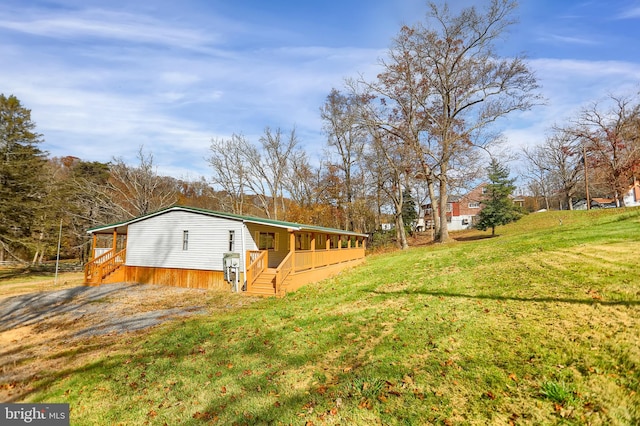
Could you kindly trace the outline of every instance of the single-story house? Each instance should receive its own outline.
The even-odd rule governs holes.
[[[85,265],[85,284],[93,286],[105,283],[130,282],[168,285],[184,287],[228,290],[256,295],[272,295],[281,296],[306,284],[323,279],[364,261],[367,234],[309,225],[238,215],[182,206],[173,206],[129,221],[91,228],[87,231],[92,237],[92,260]]]

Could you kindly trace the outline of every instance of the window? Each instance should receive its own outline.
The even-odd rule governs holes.
[[[184,229],[183,234],[182,247],[183,251],[187,251],[188,249],[188,243],[189,231]]]
[[[478,202],[470,202],[468,205],[469,208],[475,209],[480,208],[480,203]]]
[[[486,194],[488,190],[487,187],[482,187],[482,194]]]
[[[257,236],[257,241],[259,250],[277,250],[277,243],[276,234],[272,232],[259,232]]]
[[[234,230],[230,230],[229,233],[229,252],[233,252],[235,249],[235,232]]]
[[[311,237],[309,233],[300,233],[295,236],[296,240],[296,244],[295,249],[298,250],[310,250],[311,248]]]

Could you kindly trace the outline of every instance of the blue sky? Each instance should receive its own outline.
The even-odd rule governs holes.
[[[344,79],[362,74],[371,80],[376,76],[378,58],[382,58],[401,25],[414,23],[426,15],[426,2],[415,0],[343,0],[313,1],[185,0],[181,1],[3,0],[0,4],[0,93],[16,95],[32,113],[32,117],[45,140],[43,147],[52,156],[74,155],[85,160],[106,162],[117,156],[134,165],[139,146],[152,153],[159,173],[188,179],[211,175],[206,160],[211,140],[240,132],[256,143],[266,126],[287,131],[296,126],[301,144],[313,159],[321,157],[325,140],[318,111],[332,87],[342,88]],[[526,54],[548,103],[527,112],[510,116],[498,123],[512,149],[542,142],[549,127],[576,114],[582,106],[612,94],[637,94],[640,88],[640,0],[520,0],[519,21],[500,48],[501,55]],[[483,3],[464,0],[448,2],[454,8]]]

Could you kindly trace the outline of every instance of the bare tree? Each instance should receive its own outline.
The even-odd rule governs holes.
[[[211,182],[215,188],[225,193],[228,201],[227,209],[236,214],[244,214],[245,193],[248,183],[249,164],[247,156],[252,154],[255,149],[246,139],[242,134],[233,134],[230,139],[215,139],[211,141],[210,149],[211,153],[210,157],[207,159],[213,171]]]
[[[568,210],[573,210],[573,200],[582,176],[584,160],[579,142],[576,136],[566,129],[556,128],[543,144],[531,149],[523,149],[524,155],[527,162],[527,168],[530,178],[534,181],[544,194],[547,210],[549,206],[549,197],[553,192],[560,195],[560,209],[565,202]]]
[[[567,130],[580,139],[585,145],[588,154],[588,159],[594,167],[604,172],[608,187],[615,199],[618,206],[622,204],[623,196],[640,165],[640,104],[627,97],[610,95],[608,105],[603,106],[597,102],[582,110],[572,127]]]
[[[367,136],[366,130],[360,122],[358,112],[358,99],[353,94],[349,95],[341,94],[337,89],[332,89],[321,109],[321,116],[325,123],[324,130],[327,136],[328,146],[334,150],[339,160],[334,165],[343,173],[344,183],[344,200],[339,200],[345,204],[345,219],[344,228],[348,230],[354,230],[354,203],[357,186],[354,178],[361,164],[363,151]]]
[[[255,171],[258,175],[264,179],[271,194],[273,214],[273,219],[278,219],[279,215],[278,207],[281,206],[281,210],[284,210],[284,204],[283,189],[285,177],[290,164],[292,154],[298,143],[295,128],[291,130],[287,138],[278,127],[273,133],[270,128],[266,127],[263,136],[259,139],[262,146],[264,164],[260,169]]]
[[[404,193],[410,189],[411,183],[412,168],[415,163],[414,151],[401,140],[384,131],[377,127],[371,127],[372,138],[366,158],[370,169],[376,176],[381,189],[388,197],[392,201],[394,212],[396,238],[397,246],[403,250],[409,248],[408,244],[403,217]]]
[[[122,158],[115,158],[109,167],[110,177],[106,189],[110,197],[113,207],[118,211],[117,215],[123,219],[127,219],[143,215],[175,204],[177,200],[177,192],[171,180],[165,177],[158,176],[153,163],[153,156],[150,152],[146,155],[141,145],[137,156],[139,163],[137,167],[132,167],[126,164]]]
[[[537,88],[535,77],[526,65],[522,57],[502,58],[495,52],[495,45],[515,21],[511,18],[517,3],[512,0],[491,0],[487,9],[481,14],[472,6],[453,16],[447,4],[441,7],[431,2],[427,26],[420,23],[410,27],[404,26],[391,46],[389,62],[383,62],[384,70],[377,85],[369,85],[406,122],[404,134],[415,133],[409,140],[401,134],[396,135],[415,145],[420,141],[415,132],[426,132],[430,136],[421,140],[431,142],[430,146],[422,145],[423,163],[428,167],[426,175],[434,178],[438,185],[439,216],[445,217],[448,201],[448,189],[452,162],[455,157],[477,147],[480,142],[490,140],[479,135],[499,119],[515,111],[530,109],[540,98],[534,93]],[[449,238],[446,221],[441,221],[440,232],[436,235],[437,241],[446,242]]]

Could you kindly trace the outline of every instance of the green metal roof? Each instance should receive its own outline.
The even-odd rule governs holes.
[[[90,228],[87,232],[91,234],[104,232],[119,228],[128,226],[130,224],[172,211],[184,211],[211,216],[225,218],[244,222],[303,231],[309,231],[323,233],[353,236],[367,237],[369,235],[339,229],[316,226],[256,217],[239,215],[230,213],[213,211],[199,208],[176,205],[126,221]]]

